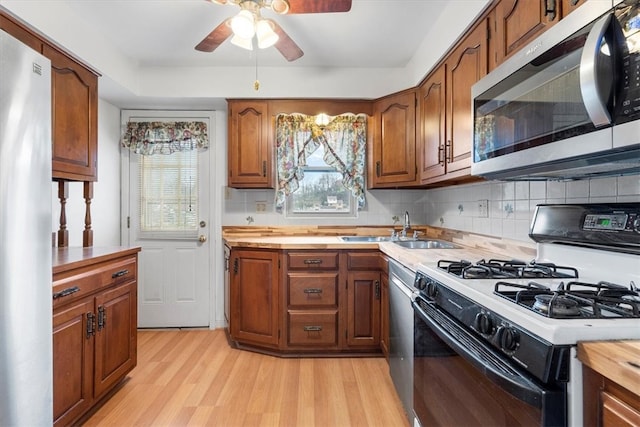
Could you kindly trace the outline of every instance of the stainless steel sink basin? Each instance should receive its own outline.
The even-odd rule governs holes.
[[[359,236],[353,235],[355,236],[339,236],[339,238],[345,242],[378,242],[389,241],[391,237],[381,236]]]
[[[450,242],[438,240],[406,240],[404,241],[395,241],[396,244],[405,248],[412,249],[458,249],[458,246]]]

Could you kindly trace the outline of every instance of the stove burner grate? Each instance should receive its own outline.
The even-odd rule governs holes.
[[[530,282],[526,285],[499,281],[495,284],[494,293],[508,300],[544,316],[554,318],[640,318],[640,294],[632,283],[630,288],[606,282],[601,282],[594,284],[579,282],[570,282],[566,284],[560,284],[557,290],[553,291],[549,288],[535,282]]]
[[[440,269],[444,270],[448,273],[464,279],[497,279],[520,278],[578,278],[578,272],[575,268],[560,266],[550,263],[537,263],[534,261],[528,263],[518,260],[510,260],[490,259],[487,261],[483,259],[475,263],[464,260],[457,261],[445,260],[439,260],[437,265]]]

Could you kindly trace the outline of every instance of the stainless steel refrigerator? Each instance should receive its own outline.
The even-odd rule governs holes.
[[[50,61],[0,29],[0,426],[51,426],[53,417],[52,390],[52,252],[51,118],[51,80]]]

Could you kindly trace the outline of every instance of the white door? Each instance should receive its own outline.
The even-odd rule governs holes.
[[[123,209],[127,224],[123,224],[123,238],[131,246],[140,246],[138,286],[138,326],[142,328],[173,327],[208,327],[210,322],[210,289],[212,266],[210,235],[212,228],[210,221],[210,162],[214,145],[210,142],[209,149],[174,152],[170,154],[140,155],[122,148],[123,184]],[[209,139],[213,134],[213,112],[186,112],[122,111],[123,130],[129,122],[153,122],[200,121],[207,123]]]

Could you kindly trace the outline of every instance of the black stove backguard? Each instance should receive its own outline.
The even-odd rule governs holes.
[[[529,235],[534,241],[541,243],[555,243],[575,245],[635,254],[640,254],[640,203],[612,203],[608,204],[542,204],[537,206],[533,219]]]

